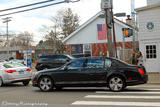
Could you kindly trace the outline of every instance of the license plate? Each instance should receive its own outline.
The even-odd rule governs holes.
[[[18,74],[24,74],[24,71],[22,70],[18,72],[20,73]]]

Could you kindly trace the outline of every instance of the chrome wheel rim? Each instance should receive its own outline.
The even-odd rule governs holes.
[[[47,78],[42,78],[40,81],[40,86],[42,90],[46,91],[50,90],[52,86],[51,79]]]
[[[109,82],[109,85],[111,89],[111,90],[116,91],[120,91],[123,87],[123,80],[122,79],[118,77],[116,77],[112,78]]]

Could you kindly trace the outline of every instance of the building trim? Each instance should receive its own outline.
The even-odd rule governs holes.
[[[139,8],[135,9],[136,12],[145,11],[150,10],[148,9],[160,8],[160,3],[152,5],[150,5]]]

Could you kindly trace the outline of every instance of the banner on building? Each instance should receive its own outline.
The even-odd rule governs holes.
[[[83,45],[81,44],[79,45],[71,45],[71,54],[82,54],[83,52]]]

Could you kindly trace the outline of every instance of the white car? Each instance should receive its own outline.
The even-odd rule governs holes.
[[[29,68],[24,65],[19,63],[5,62],[4,63],[0,63],[0,87],[4,84],[19,82],[21,82],[26,86],[28,85],[31,79],[32,75],[32,73],[31,68]]]

